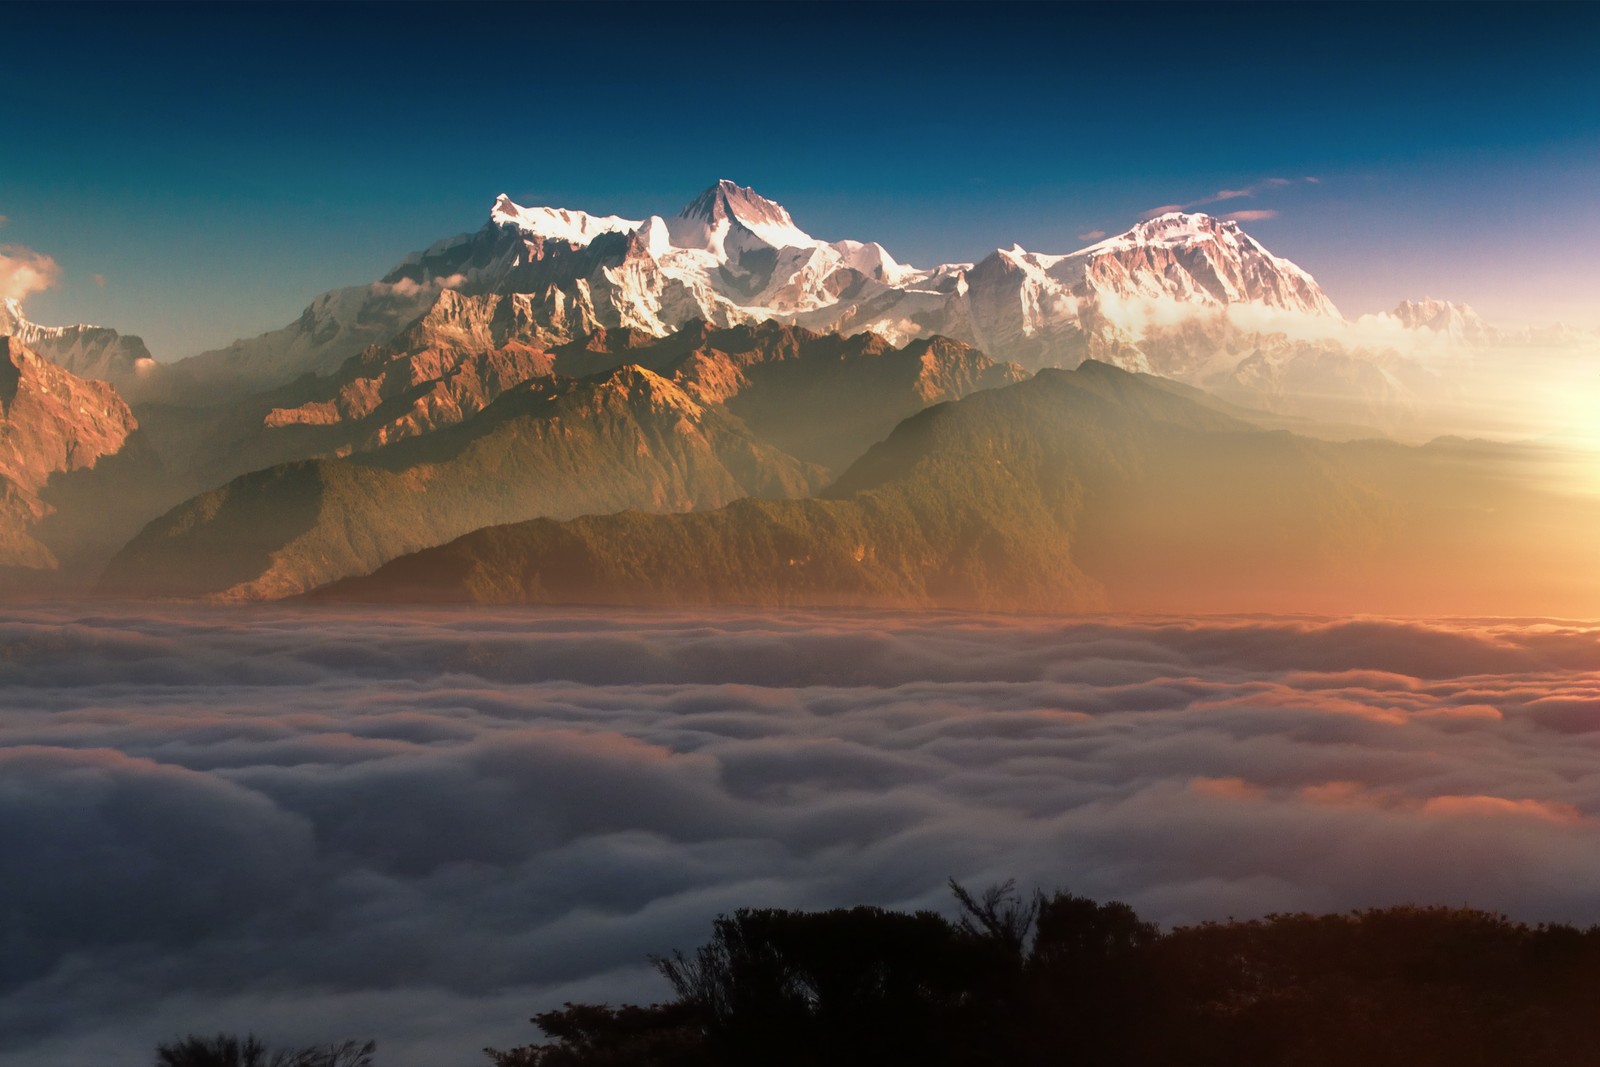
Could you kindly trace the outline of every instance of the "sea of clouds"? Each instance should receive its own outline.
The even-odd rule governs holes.
[[[1600,921],[1600,630],[1572,623],[1243,618],[1058,620],[947,615],[505,611],[376,612],[80,606],[0,608],[0,1066],[111,1067],[148,1064],[154,1043],[191,1030],[252,1029],[282,1043],[376,1036],[385,1067],[466,1067],[483,1047],[535,1040],[528,1016],[569,999],[650,1001],[666,994],[645,957],[702,943],[714,914],[742,905],[948,907],[947,878],[977,887],[1004,879],[1126,901],[1163,923],[1405,902],[1471,903],[1529,920]]]

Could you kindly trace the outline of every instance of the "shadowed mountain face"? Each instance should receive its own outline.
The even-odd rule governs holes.
[[[530,603],[901,605],[1058,611],[1083,609],[1222,610],[1557,611],[1600,603],[1596,549],[1586,533],[1600,516],[1593,503],[1543,492],[1534,477],[1549,458],[1527,450],[1447,441],[1419,449],[1379,441],[1335,444],[1255,429],[1187,387],[1089,362],[1074,372],[1046,370],[1027,382],[935,407],[907,420],[816,500],[740,501],[718,511],[685,515],[624,514],[531,522],[483,530],[317,592],[329,600]],[[1502,560],[1505,566],[1485,574],[1484,559]]]
[[[264,599],[292,595],[343,575],[366,572],[388,559],[482,526],[532,515],[570,516],[629,507],[676,510],[719,506],[742,496],[802,496],[822,475],[763,443],[727,412],[700,404],[671,381],[630,365],[591,379],[540,379],[509,391],[471,422],[358,458],[301,460],[245,475],[182,504],[148,526],[111,561],[99,588],[110,595],[204,595],[227,599]]]

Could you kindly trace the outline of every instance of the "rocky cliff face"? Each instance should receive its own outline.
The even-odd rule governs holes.
[[[129,408],[109,383],[80,378],[46,360],[13,337],[0,337],[0,567],[46,569],[56,566],[54,554],[34,537],[34,528],[51,510],[41,495],[54,475],[93,468],[99,460],[118,452],[138,426]]]
[[[495,295],[468,296],[445,289],[425,314],[387,343],[374,346],[347,361],[338,371],[304,388],[313,397],[299,403],[271,408],[262,421],[268,431],[294,426],[349,427],[354,432],[335,449],[365,451],[462,421],[479,411],[512,386],[552,371],[553,359],[539,342],[541,330],[531,325],[522,299]]]
[[[322,452],[363,452],[464,421],[523,381],[558,373],[572,378],[598,374],[632,362],[666,376],[703,403],[727,404],[761,432],[773,421],[810,422],[810,433],[832,445],[803,459],[838,468],[890,430],[899,419],[925,406],[1020,378],[1021,368],[998,364],[971,347],[943,338],[914,340],[898,347],[867,333],[844,339],[770,321],[719,328],[699,320],[664,338],[632,327],[600,328],[578,340],[559,342],[532,311],[525,294],[465,294],[445,289],[426,314],[392,340],[347,361],[336,373],[279,392],[288,402],[274,405],[261,420],[264,433],[317,430]]]

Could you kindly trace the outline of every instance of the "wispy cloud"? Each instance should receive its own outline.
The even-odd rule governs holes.
[[[0,297],[21,301],[31,294],[50,288],[59,280],[60,267],[52,257],[20,245],[0,245]]]
[[[1188,211],[1214,204],[1244,198],[1252,198],[1263,192],[1281,189],[1298,184],[1320,184],[1319,178],[1307,176],[1298,180],[1276,177],[1268,177],[1242,187],[1220,189],[1210,195],[1182,204],[1168,204],[1147,210],[1140,215],[1140,219],[1148,219],[1174,211]],[[1276,211],[1251,212],[1243,211],[1225,217],[1240,221],[1249,221],[1276,217]]]
[[[1107,235],[1106,231],[1101,229],[1094,229],[1080,233],[1076,235],[1079,240],[1086,241],[1094,241],[1103,238]]]
[[[1278,217],[1278,211],[1269,209],[1253,209],[1232,212],[1222,216],[1223,220],[1238,222],[1248,222],[1266,220]]]
[[[106,287],[106,278],[104,274],[96,273],[91,276],[92,280],[96,286],[102,289]]]

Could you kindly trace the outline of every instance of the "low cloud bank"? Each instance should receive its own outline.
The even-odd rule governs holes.
[[[1275,619],[1005,619],[951,615],[560,612],[312,613],[284,610],[78,608],[0,609],[0,1037],[0,1065],[140,1064],[156,1041],[190,1029],[255,1028],[283,1044],[375,1035],[386,1066],[472,1064],[481,1045],[529,1041],[528,1014],[566,999],[652,1000],[666,992],[642,964],[644,954],[701,943],[714,913],[742,905],[946,907],[945,877],[980,885],[1003,878],[1124,900],[1165,923],[1403,902],[1471,903],[1525,919],[1600,922],[1600,631],[1568,623]]]

